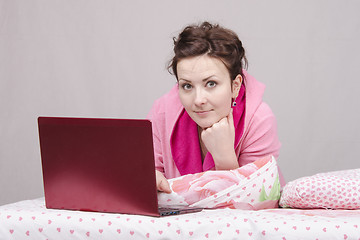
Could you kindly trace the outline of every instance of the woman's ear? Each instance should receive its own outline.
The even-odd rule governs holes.
[[[233,98],[236,99],[240,90],[241,86],[243,80],[241,75],[239,73],[234,80],[232,82],[232,90]]]

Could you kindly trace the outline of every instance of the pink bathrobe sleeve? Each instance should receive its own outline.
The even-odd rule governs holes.
[[[177,168],[172,156],[170,142],[171,134],[176,122],[179,115],[183,108],[180,102],[178,95],[178,90],[176,85],[165,95],[161,99],[156,100],[150,112],[147,117],[152,122],[153,136],[154,153],[155,159],[155,165],[156,169],[163,173],[166,178],[172,178],[181,176]]]
[[[242,136],[235,150],[238,157],[240,166],[250,163],[258,159],[272,154],[277,160],[281,145],[278,138],[277,131],[277,126],[275,117],[268,105],[261,100],[265,89],[265,86],[250,75],[245,71],[245,77],[244,82],[246,89],[246,99],[244,131]],[[178,92],[178,86],[176,85],[165,95],[155,102],[147,118],[152,121],[154,141],[154,149],[156,169],[164,173],[166,178],[172,178],[181,176],[176,166],[171,153],[170,138],[176,122],[183,108],[179,99]],[[284,186],[284,181],[280,172],[280,181]]]

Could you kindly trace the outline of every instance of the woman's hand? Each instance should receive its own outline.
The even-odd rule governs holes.
[[[170,193],[171,193],[171,190],[168,182],[164,175],[160,171],[156,170],[156,180],[157,190],[161,192]]]
[[[201,133],[201,139],[207,150],[211,153],[214,160],[216,170],[226,170],[235,169],[239,167],[237,159],[234,148],[235,134],[235,129],[233,119],[232,108],[228,116],[223,118],[218,122],[213,124],[210,128],[204,129]]]

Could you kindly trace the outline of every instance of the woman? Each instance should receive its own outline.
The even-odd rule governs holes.
[[[276,120],[270,108],[261,100],[265,86],[258,82],[244,70],[247,64],[245,53],[242,43],[233,31],[204,21],[201,25],[192,25],[185,28],[174,41],[174,56],[169,66],[177,79],[177,85],[161,98],[156,101],[148,117],[152,121],[153,129],[157,187],[159,191],[171,192],[166,179],[209,170],[228,170],[237,168],[268,155],[273,155],[276,159],[279,154],[280,144],[277,134]]]

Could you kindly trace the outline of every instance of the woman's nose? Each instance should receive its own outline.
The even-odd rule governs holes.
[[[206,94],[203,90],[199,89],[197,89],[195,93],[195,97],[194,102],[195,105],[204,105],[202,104],[206,103],[207,99],[206,98]]]

